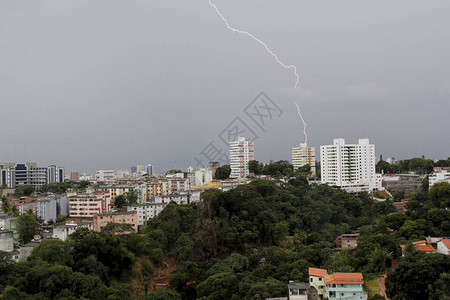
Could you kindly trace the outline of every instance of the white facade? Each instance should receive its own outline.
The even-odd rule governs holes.
[[[311,174],[314,175],[316,174],[315,148],[316,147],[308,147],[306,143],[300,143],[300,147],[292,148],[292,161],[294,169],[298,169],[305,165],[309,165],[311,168]]]
[[[168,203],[146,203],[142,204],[138,204],[127,206],[127,211],[136,211],[137,215],[137,224],[138,226],[147,224],[148,220],[156,216],[164,209],[167,204]]]
[[[193,177],[187,177],[190,178],[191,182],[193,181],[194,186],[200,187],[212,181],[212,170],[202,169],[192,172],[194,173]]]
[[[450,240],[448,239],[444,239],[437,242],[437,252],[442,254],[449,255],[450,255]]]
[[[373,191],[381,188],[381,174],[375,174],[375,146],[369,143],[369,139],[359,139],[358,144],[345,144],[345,139],[335,139],[333,145],[325,145],[320,147],[321,167],[321,180],[322,184],[327,184],[340,187],[350,192]]]
[[[230,178],[241,178],[248,177],[249,175],[248,162],[254,159],[254,145],[249,141],[245,140],[245,137],[238,137],[239,140],[230,142],[230,163],[231,171]]]
[[[115,179],[116,177],[114,170],[100,170],[96,172],[96,180],[99,181],[106,181]]]
[[[57,202],[56,200],[46,199],[41,199],[37,201],[36,213],[38,218],[44,221],[55,220],[56,220],[57,216]]]
[[[435,183],[439,182],[443,182],[445,181],[450,183],[450,167],[435,167],[433,173],[429,175],[429,187],[431,188]]]
[[[93,222],[78,222],[80,223],[69,222],[64,225],[56,226],[53,227],[53,231],[52,238],[56,238],[65,241],[71,234],[75,232],[77,228],[81,227],[85,227],[89,229],[89,230],[93,230]]]

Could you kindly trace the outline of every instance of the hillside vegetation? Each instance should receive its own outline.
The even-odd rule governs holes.
[[[139,234],[117,235],[79,230],[67,241],[51,240],[43,241],[26,262],[12,264],[7,258],[1,260],[0,284],[3,299],[136,299],[257,299],[286,296],[288,281],[308,282],[308,267],[326,268],[330,271],[362,272],[367,276],[387,273],[393,260],[401,256],[400,245],[429,236],[450,235],[450,213],[447,209],[450,203],[450,184],[437,184],[429,191],[417,192],[408,203],[409,210],[406,215],[397,213],[389,200],[379,202],[362,193],[357,198],[339,189],[323,185],[311,187],[302,176],[279,185],[267,180],[257,180],[227,192],[210,189],[202,194],[203,204],[183,205],[169,204],[160,215],[141,228]],[[407,269],[418,268],[428,260],[410,248],[408,255],[388,277],[388,293],[402,295],[392,299],[423,299],[423,295],[414,291],[414,276],[408,278]],[[444,299],[441,295],[448,295],[450,260],[448,256],[433,253],[433,268],[419,284],[426,287],[425,293],[432,299]],[[359,246],[354,250],[334,251],[336,236],[356,231],[360,232]],[[168,283],[168,288],[155,290],[156,285]]]

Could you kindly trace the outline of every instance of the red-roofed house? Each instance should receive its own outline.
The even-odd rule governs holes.
[[[327,270],[323,269],[313,268],[309,268],[309,273],[310,295],[310,299],[313,300],[318,299],[322,299],[324,298],[325,290],[325,278],[327,275]]]
[[[428,244],[426,240],[420,240],[422,241],[417,241],[412,243],[412,244],[416,250],[428,253],[435,253],[436,251],[436,249],[432,246],[429,244]],[[407,246],[405,245],[400,245],[400,246],[402,249],[402,256],[405,256],[406,254],[406,250]]]
[[[449,255],[450,253],[450,239],[443,239],[437,243],[437,252],[440,253],[447,255]]]
[[[363,287],[364,281],[362,273],[334,273],[325,277],[326,289],[327,296],[329,300],[346,299],[352,300],[361,299],[367,299],[367,293],[365,293]]]

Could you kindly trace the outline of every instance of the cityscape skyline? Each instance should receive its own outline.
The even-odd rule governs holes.
[[[0,88],[4,114],[0,122],[3,128],[0,161],[36,161],[43,165],[52,164],[63,165],[67,171],[92,172],[103,169],[124,169],[150,160],[157,170],[182,169],[195,165],[194,157],[235,118],[243,115],[243,108],[263,90],[278,105],[283,114],[262,129],[250,119],[243,120],[257,135],[258,161],[290,160],[291,148],[303,141],[303,127],[295,110],[294,101],[298,101],[308,125],[309,145],[317,147],[339,136],[351,141],[367,136],[377,147],[377,155],[402,159],[423,156],[433,159],[446,159],[450,145],[447,113],[450,107],[450,71],[448,58],[450,23],[444,12],[450,9],[447,1],[412,1],[406,6],[385,1],[363,3],[349,1],[349,5],[337,5],[331,2],[305,3],[286,1],[281,6],[276,3],[215,1],[232,26],[250,31],[271,45],[280,57],[299,66],[300,84],[298,91],[292,88],[292,73],[282,68],[258,45],[246,38],[229,31],[213,11],[207,1],[194,3],[146,3],[114,1],[91,3],[88,10],[80,1],[49,1],[43,4],[15,1],[0,4],[0,16],[8,25],[1,29]]]

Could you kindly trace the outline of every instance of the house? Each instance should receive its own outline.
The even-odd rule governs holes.
[[[363,300],[367,299],[367,294],[363,288],[364,282],[362,273],[334,273],[325,277],[326,289],[326,295],[328,299],[333,300],[341,299],[352,300]]]
[[[338,237],[335,241],[335,242],[337,246],[336,250],[353,249],[357,248],[358,242],[359,233],[354,233],[356,234],[344,234]]]
[[[307,283],[300,283],[290,282],[288,285],[289,294],[288,299],[291,300],[309,300],[310,290],[310,285]]]
[[[436,251],[436,250],[432,245],[428,244],[426,240],[420,240],[422,241],[417,241],[412,243],[413,246],[416,250],[428,253],[435,253]],[[407,247],[406,245],[400,245],[400,246],[402,249],[402,256],[405,256]]]
[[[449,255],[450,253],[450,239],[443,239],[438,242],[437,243],[437,252],[440,253],[447,255]]]
[[[288,285],[288,297],[286,297],[266,298],[266,300],[310,300],[310,285],[307,283],[296,283],[292,281],[290,281]]]
[[[327,275],[327,270],[323,269],[313,268],[309,268],[309,274],[310,294],[310,298],[311,300],[322,299],[325,297],[325,278]]]

